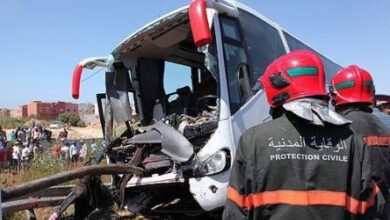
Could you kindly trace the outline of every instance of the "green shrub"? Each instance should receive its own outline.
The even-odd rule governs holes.
[[[86,125],[84,121],[81,120],[77,122],[76,126],[79,127],[86,127]]]
[[[21,118],[14,118],[1,116],[0,119],[0,125],[2,128],[9,129],[14,129],[19,126],[23,126],[23,124],[28,120]]]
[[[80,119],[79,115],[75,114],[67,113],[63,113],[58,116],[58,120],[71,125],[72,126],[85,127],[85,123]]]

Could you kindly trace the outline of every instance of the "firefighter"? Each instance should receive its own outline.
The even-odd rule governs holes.
[[[390,177],[390,130],[384,125],[380,121],[373,113],[372,107],[374,103],[375,91],[372,77],[369,72],[355,65],[352,65],[336,73],[331,82],[331,92],[332,102],[335,106],[336,111],[340,114],[352,121],[351,127],[362,136],[365,143],[368,148],[371,157],[372,165],[372,172],[373,178],[380,188],[385,198],[389,201]],[[390,206],[387,201],[385,211],[383,209],[382,219],[390,219]]]
[[[362,139],[356,136],[349,127],[349,121],[328,108],[324,69],[323,65],[319,57],[310,51],[295,51],[280,57],[269,65],[259,80],[264,87],[267,99],[271,107],[274,120],[254,127],[245,132],[240,139],[232,169],[228,190],[228,199],[222,218],[231,220],[252,219],[357,219],[363,216],[371,205],[375,204],[376,196],[379,190],[370,180],[370,161],[363,143]]]

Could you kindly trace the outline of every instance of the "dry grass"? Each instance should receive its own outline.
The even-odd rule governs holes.
[[[53,159],[49,151],[48,153],[43,154],[31,161],[30,168],[19,172],[12,170],[6,169],[1,171],[0,175],[2,187],[7,187],[19,185],[26,182],[48,176],[58,173],[81,167],[81,163],[77,166],[73,167],[64,162],[65,161]],[[55,209],[52,207],[47,207],[49,208],[37,209],[36,208],[35,213],[38,219],[48,219]],[[4,216],[4,219],[19,220],[26,219],[26,215],[24,211],[20,211],[9,215]],[[67,216],[73,214],[73,208],[70,206],[63,216]],[[76,184],[79,180],[76,179],[62,184],[64,185]]]
[[[31,161],[29,169],[18,171],[7,169],[2,169],[0,173],[1,186],[2,188],[19,185],[26,182],[66,171],[78,168],[83,166],[83,163],[81,162],[75,166],[72,166],[65,161],[53,158],[51,152],[51,148],[49,150],[35,158]],[[35,211],[38,219],[48,219],[53,212],[55,208],[49,207],[50,208],[36,209]],[[3,220],[4,219],[11,219],[13,220],[26,219],[25,212],[18,212],[11,215],[4,216]],[[62,216],[68,216],[72,214],[74,209],[71,205]],[[76,179],[62,184],[63,185],[77,184],[80,180]],[[111,180],[111,176],[102,176],[103,182],[109,183]],[[97,150],[93,150],[88,152],[88,156],[94,155]],[[103,160],[102,163],[106,163]]]
[[[16,128],[18,126],[23,126],[26,122],[28,120],[21,118],[15,118],[0,116],[0,126],[3,128]]]

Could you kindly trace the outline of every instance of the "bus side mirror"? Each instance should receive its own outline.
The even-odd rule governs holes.
[[[91,70],[98,66],[101,67],[107,67],[107,57],[91,57],[83,60],[78,64],[76,66],[73,72],[72,85],[72,96],[74,99],[78,99],[80,94],[80,90],[81,76],[83,71],[83,67]]]
[[[82,76],[83,66],[79,64],[75,67],[73,74],[72,83],[72,96],[74,99],[78,99],[79,98],[80,90],[81,74]]]
[[[195,44],[197,47],[201,47],[206,45],[212,42],[212,34],[209,25],[206,8],[206,0],[194,0],[190,5],[189,10],[189,14],[190,26],[192,31],[193,37]]]

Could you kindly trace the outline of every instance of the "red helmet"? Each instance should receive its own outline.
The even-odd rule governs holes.
[[[374,89],[373,80],[369,72],[355,65],[352,65],[339,71],[335,74],[331,82],[331,86],[330,90],[333,101],[336,106],[344,104],[353,103],[364,103],[373,104],[374,100]]]
[[[264,87],[267,97],[267,99],[271,107],[276,107],[290,101],[305,97],[314,96],[322,96],[326,97],[325,80],[324,69],[323,64],[319,57],[314,52],[303,50],[300,50],[291,52],[280,57],[271,63],[267,68],[264,74],[258,79]]]

